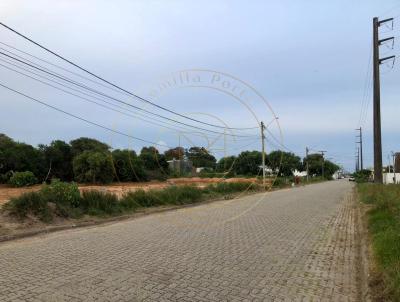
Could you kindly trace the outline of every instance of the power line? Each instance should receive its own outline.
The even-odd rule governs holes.
[[[150,101],[119,86],[90,71],[71,61],[62,56],[28,37],[1,22],[0,21],[0,25],[16,34],[21,37],[53,55],[66,62],[92,76],[106,83],[111,86],[120,90],[142,101],[165,111],[181,117],[187,119],[206,125],[218,128],[226,129],[226,127],[205,122],[189,117],[174,111]],[[241,128],[234,128],[228,127],[228,129],[235,130],[248,130],[257,128],[259,127]]]
[[[41,104],[47,107],[57,111],[74,118],[83,121],[87,123],[115,133],[118,134],[137,140],[154,145],[165,147],[172,148],[172,147],[154,142],[130,135],[125,133],[94,122],[90,121],[86,119],[76,115],[68,112],[57,107],[44,102],[32,97],[25,94],[12,88],[0,83],[0,86],[24,97],[33,101]]]
[[[59,82],[40,75],[34,72],[28,70],[17,65],[0,58],[0,61],[6,62],[6,63],[19,68],[25,71],[29,72],[49,81],[61,86],[93,98],[115,107],[122,109],[123,111],[118,110],[114,108],[109,107],[87,98],[53,85],[49,83],[14,69],[4,65],[0,64],[3,67],[24,76],[48,86],[81,99],[87,102],[93,103],[104,108],[141,120],[146,122],[152,124],[172,130],[177,132],[181,132],[185,131],[190,132],[190,130],[186,128],[178,127],[181,129],[173,128],[154,122],[153,120],[163,123],[167,125],[171,125],[171,124],[155,119],[149,120],[139,117],[140,116],[148,117],[148,116],[135,112],[123,107],[118,105],[96,97],[90,95],[86,93]],[[124,112],[125,110],[133,114],[131,114]]]
[[[0,41],[0,45],[1,44],[17,51],[30,57],[57,68],[86,80],[96,84],[103,87],[111,90],[115,92],[121,93],[122,92],[118,90],[108,86],[102,83],[89,78],[82,75],[76,72],[70,70],[59,65],[53,63],[47,60],[43,59],[28,52],[22,50],[16,47]],[[8,51],[3,48],[0,48],[10,53],[12,53],[16,56],[21,57],[10,51]],[[27,61],[32,62],[25,58],[23,58]]]
[[[201,130],[217,134],[223,134],[223,133],[216,131],[196,126],[179,121],[173,119],[147,110],[131,104],[119,99],[113,97],[81,84],[69,79],[51,72],[47,71],[44,69],[31,64],[19,59],[0,51],[0,54],[18,62],[22,63],[28,66],[38,70],[49,75],[57,78],[84,89],[87,89],[92,92],[113,100],[128,106],[158,117],[177,123],[190,127]],[[240,137],[253,137],[250,135],[239,135],[225,134],[229,136]],[[233,128],[225,127],[225,129],[235,129]]]
[[[370,51],[367,67],[366,75],[364,83],[364,87],[362,101],[361,109],[359,119],[359,123],[357,124],[361,125],[363,119],[364,111],[365,106],[367,102],[367,94],[368,88],[370,81],[370,71],[372,55],[372,46],[371,44]],[[367,110],[366,108],[365,111]]]

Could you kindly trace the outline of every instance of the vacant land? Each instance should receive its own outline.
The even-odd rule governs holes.
[[[257,178],[233,178],[229,179],[217,178],[202,178],[195,177],[191,178],[172,178],[165,181],[136,182],[122,183],[116,183],[105,185],[79,185],[79,189],[82,191],[89,190],[95,190],[113,193],[120,197],[125,193],[141,189],[147,190],[152,189],[159,189],[174,185],[193,185],[203,187],[211,183],[217,183],[222,181],[233,182],[257,182]],[[41,187],[41,185],[36,185],[31,187],[21,188],[13,188],[7,185],[0,185],[0,205],[2,205],[13,197],[17,197],[27,192],[38,191]]]
[[[158,301],[311,301],[364,301],[360,298],[357,216],[351,194],[352,185],[345,181],[334,181],[286,190],[250,195],[239,199],[216,202],[97,227],[59,232],[53,234],[0,244],[0,295],[4,301],[22,300],[27,301]]]

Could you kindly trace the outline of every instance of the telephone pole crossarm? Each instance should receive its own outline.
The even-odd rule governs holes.
[[[389,18],[379,21],[377,21],[377,23],[378,27],[383,24],[394,20],[394,18]]]
[[[397,57],[393,55],[391,56],[390,56],[379,59],[379,64],[381,64],[385,61],[389,60],[394,59]]]

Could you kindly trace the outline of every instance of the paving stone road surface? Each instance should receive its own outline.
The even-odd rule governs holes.
[[[0,301],[359,301],[357,238],[355,214],[351,193],[352,185],[346,181],[333,181],[303,187],[244,197],[236,200],[227,200],[148,216],[103,226],[66,231],[0,244]]]

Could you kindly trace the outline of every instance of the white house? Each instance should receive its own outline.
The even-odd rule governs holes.
[[[392,183],[400,184],[400,173],[383,173],[383,183],[386,184],[394,184]]]
[[[295,177],[297,176],[298,177],[306,177],[307,175],[307,171],[298,171],[297,169],[292,172]]]

